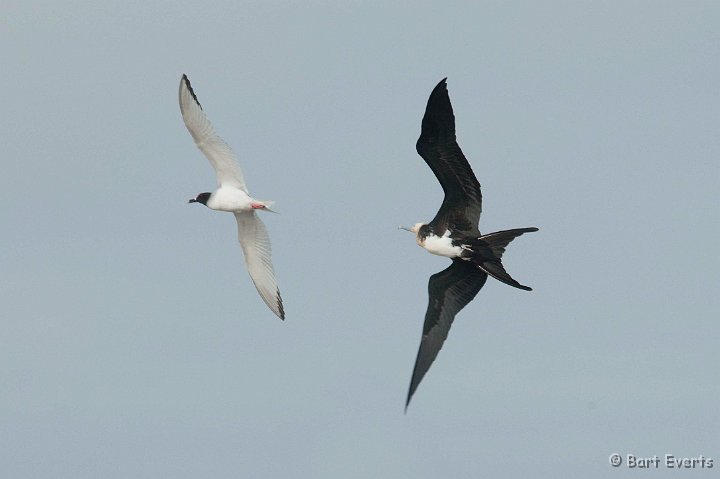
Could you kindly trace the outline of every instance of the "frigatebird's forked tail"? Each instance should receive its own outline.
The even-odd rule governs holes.
[[[490,260],[482,256],[473,257],[472,260],[478,267],[491,276],[500,281],[511,286],[531,292],[532,288],[521,284],[512,278],[505,270],[501,262],[502,256],[508,244],[517,237],[525,233],[538,231],[537,227],[529,227],[527,228],[522,228],[500,231],[481,236],[480,240],[484,241],[490,248],[496,259]]]
[[[534,232],[538,231],[538,228],[534,227],[529,227],[525,228],[520,228],[500,231],[484,235],[479,238],[488,243],[494,254],[500,260],[508,244],[517,237],[525,233]]]

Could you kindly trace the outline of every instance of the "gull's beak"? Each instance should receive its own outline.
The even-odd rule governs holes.
[[[405,227],[401,225],[397,227],[399,228],[397,229],[401,229],[407,231],[412,232],[410,228]]]

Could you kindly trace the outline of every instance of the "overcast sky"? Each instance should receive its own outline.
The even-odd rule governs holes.
[[[0,476],[8,478],[314,478],[637,477],[638,470],[610,467],[608,455],[711,457],[720,469],[719,292],[720,244],[720,5],[716,2],[351,2],[41,1],[5,0],[0,8],[0,86],[4,95],[0,126],[3,172],[0,176]],[[471,304],[458,315],[444,347],[404,415],[403,408],[427,304],[427,279],[449,261],[426,253],[397,225],[431,220],[442,200],[442,189],[414,148],[429,92],[447,75],[459,142],[483,187],[482,232],[537,225],[541,231],[515,240],[503,258],[509,273],[535,291],[523,292],[490,279]],[[239,156],[252,195],[276,201],[277,215],[264,215],[288,319],[282,323],[267,309],[246,275],[233,217],[186,201],[215,187],[214,173],[184,128],[177,103],[177,87],[185,72],[216,129]],[[651,477],[677,477],[678,471],[660,466]],[[715,472],[697,469],[684,477],[710,477]]]

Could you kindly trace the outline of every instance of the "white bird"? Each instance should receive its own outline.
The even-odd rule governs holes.
[[[239,242],[243,251],[247,270],[259,294],[271,310],[281,319],[285,318],[284,308],[272,265],[270,240],[264,224],[256,214],[256,210],[271,211],[272,201],[254,199],[248,192],[242,172],[232,150],[215,132],[204,112],[196,96],[186,75],[182,75],[179,89],[179,104],[184,123],[198,147],[208,159],[216,172],[218,187],[214,193],[207,192],[198,194],[196,198],[190,199],[188,203],[200,203],[214,210],[232,212],[237,220]]]

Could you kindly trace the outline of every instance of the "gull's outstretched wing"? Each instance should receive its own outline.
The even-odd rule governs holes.
[[[265,226],[254,211],[234,213],[238,224],[238,238],[243,251],[247,270],[258,292],[267,305],[279,318],[284,320],[285,316],[282,300],[275,277],[272,262],[270,241]]]
[[[429,302],[425,317],[422,336],[412,376],[406,403],[406,409],[419,384],[438,354],[449,332],[452,323],[457,313],[463,309],[477,294],[483,286],[487,278],[487,274],[470,262],[458,259],[454,259],[452,264],[446,269],[431,276],[428,284]]]
[[[196,96],[186,75],[182,75],[179,89],[179,101],[181,113],[185,124],[199,149],[204,153],[216,171],[218,186],[233,186],[239,188],[247,193],[247,189],[241,169],[231,148],[217,135],[202,108]]]
[[[455,120],[447,89],[446,79],[443,79],[434,89],[430,95],[422,122],[421,134],[416,144],[417,151],[433,171],[444,191],[445,195],[442,205],[430,225],[434,226],[439,225],[441,231],[452,225],[452,229],[469,232],[477,232],[482,205],[480,185],[456,141],[455,130]]]

